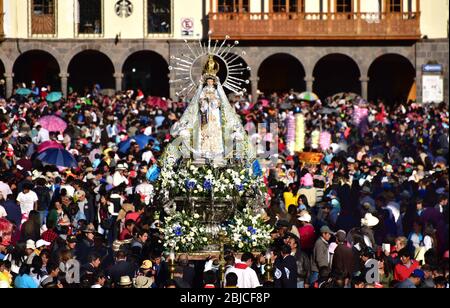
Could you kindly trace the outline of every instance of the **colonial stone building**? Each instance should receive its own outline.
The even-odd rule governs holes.
[[[5,78],[7,95],[11,94],[16,83],[36,81],[38,85],[51,85],[53,89],[66,93],[69,87],[80,91],[97,83],[102,87],[119,90],[139,87],[151,95],[175,97],[175,92],[169,83],[170,73],[168,69],[170,57],[185,50],[184,40],[195,42],[200,39],[207,40],[209,32],[213,40],[221,40],[228,34],[231,41],[239,40],[240,44],[232,51],[242,57],[242,61],[252,68],[247,77],[251,82],[248,88],[251,93],[294,90],[299,91],[312,91],[323,97],[343,91],[354,92],[370,99],[386,98],[392,101],[416,97],[420,101],[422,97],[423,64],[439,64],[443,71],[433,73],[443,76],[445,99],[448,103],[448,0],[423,1],[417,0],[0,0],[0,9],[3,13],[0,19],[0,74]]]

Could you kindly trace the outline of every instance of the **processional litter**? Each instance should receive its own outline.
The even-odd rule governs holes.
[[[206,45],[201,42],[190,44],[185,40],[185,53],[171,57],[171,65],[169,69],[175,77],[169,82],[178,88],[177,96],[183,96],[189,101],[188,106],[181,118],[171,129],[173,140],[167,147],[158,163],[161,170],[158,181],[158,187],[165,211],[169,215],[174,215],[180,211],[184,211],[192,217],[196,217],[204,227],[208,236],[208,242],[199,251],[217,251],[222,248],[220,237],[223,223],[235,216],[235,212],[249,207],[256,211],[261,211],[264,205],[265,196],[261,169],[257,160],[255,148],[251,143],[240,118],[228,100],[225,89],[237,95],[241,95],[246,92],[245,86],[250,82],[242,77],[251,69],[243,63],[241,56],[232,52],[238,43],[227,44],[228,37],[220,44],[216,40],[213,47],[210,38]]]

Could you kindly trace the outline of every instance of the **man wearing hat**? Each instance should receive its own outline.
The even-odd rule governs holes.
[[[82,231],[83,235],[82,238],[77,245],[75,252],[77,259],[80,263],[80,264],[84,264],[88,263],[88,257],[92,252],[94,248],[94,242],[95,232],[96,232],[95,228],[92,224],[88,224]]]
[[[366,245],[372,248],[372,249],[376,249],[376,243],[374,238],[374,234],[372,228],[376,226],[379,222],[378,218],[372,215],[372,213],[366,213],[364,217],[364,218],[361,219],[361,233],[363,234]]]
[[[321,236],[317,240],[314,247],[312,257],[311,267],[312,273],[311,278],[310,285],[312,285],[318,280],[319,276],[319,270],[324,267],[329,268],[330,266],[329,261],[330,263],[329,248],[329,241],[332,235],[334,234],[329,227],[325,225],[320,228],[320,232]]]
[[[417,288],[420,284],[421,286],[422,281],[424,281],[425,275],[423,271],[419,269],[415,269],[411,274],[408,279],[405,280],[396,285],[395,288]]]
[[[347,279],[351,279],[353,275],[354,270],[355,258],[352,248],[348,247],[346,242],[346,233],[343,229],[336,232],[336,239],[337,247],[335,248],[332,263],[332,268],[333,272],[340,273]]]
[[[120,184],[125,183],[127,186],[128,184],[127,172],[128,170],[128,164],[124,162],[121,162],[120,164],[119,162],[115,168],[115,172],[113,175],[113,180],[112,185],[115,187],[119,186]]]
[[[121,276],[119,282],[117,284],[117,288],[133,288],[133,283],[130,277],[131,276]]]
[[[114,283],[118,283],[120,281],[120,277],[128,275],[134,277],[134,275],[137,269],[135,268],[134,264],[128,261],[127,260],[127,255],[125,251],[124,250],[120,250],[116,253],[115,260],[115,264],[110,267],[108,271],[108,274],[111,278]]]

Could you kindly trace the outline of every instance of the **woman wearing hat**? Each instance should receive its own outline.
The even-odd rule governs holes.
[[[312,218],[308,211],[304,210],[299,213],[299,215],[298,219],[300,223],[300,227],[298,229],[300,237],[300,246],[302,250],[309,254],[312,250],[314,246],[316,239],[315,231],[314,227],[311,223]]]

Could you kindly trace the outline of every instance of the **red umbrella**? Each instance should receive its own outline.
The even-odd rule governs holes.
[[[40,153],[48,149],[55,148],[64,149],[63,145],[55,141],[49,140],[50,141],[46,141],[40,144],[37,149],[38,153]]]

